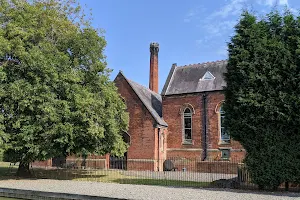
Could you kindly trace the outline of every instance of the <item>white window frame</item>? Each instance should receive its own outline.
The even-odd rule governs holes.
[[[214,77],[213,75],[210,71],[206,71],[206,72],[200,80],[205,81],[210,80],[214,80],[215,79],[215,75]],[[208,73],[208,76],[212,77],[207,79],[205,77]]]
[[[219,126],[220,142],[223,143],[230,143],[231,138],[230,137],[230,136],[227,132],[227,138],[223,138],[222,130],[226,129],[225,128],[222,124],[222,122],[225,117],[225,113],[222,108],[222,104],[219,109]]]
[[[184,109],[182,115],[182,126],[183,126],[182,130],[182,134],[183,144],[192,144],[192,138],[193,138],[192,134],[193,136],[192,131],[192,118],[193,112],[192,108],[187,107],[185,108]],[[191,120],[191,126],[190,128],[186,128],[185,125],[185,120],[186,118],[190,118]],[[185,136],[185,131],[186,129],[190,129],[191,133],[191,138],[189,139],[188,140]],[[185,112],[188,108],[190,112],[189,113],[185,113]]]

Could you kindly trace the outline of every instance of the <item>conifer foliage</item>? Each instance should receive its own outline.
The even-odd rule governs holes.
[[[225,92],[225,102],[224,109],[226,113],[225,126],[233,138],[241,143],[245,149],[247,153],[245,161],[253,181],[262,188],[266,187],[275,189],[282,183],[286,181],[299,181],[300,175],[300,79],[300,17],[294,16],[288,9],[283,15],[278,11],[273,11],[261,19],[246,11],[242,15],[241,19],[235,28],[235,34],[228,45],[229,57],[226,76],[227,86]]]
[[[103,53],[106,43],[101,31],[95,30],[83,14],[81,8],[73,1],[45,0],[0,0],[0,140],[1,144],[6,147],[5,156],[12,162],[20,162],[18,175],[25,175],[29,173],[29,162],[48,159],[55,156],[65,156],[78,153],[86,154],[90,153],[103,154],[109,152],[120,156],[126,151],[127,145],[123,141],[121,132],[127,130],[128,124],[128,115],[125,111],[126,107],[119,95],[115,86],[109,79],[110,70],[106,66],[105,57]]]

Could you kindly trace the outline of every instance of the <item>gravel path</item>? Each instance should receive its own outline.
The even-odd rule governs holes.
[[[174,171],[167,172],[163,172],[143,171],[122,171],[121,173],[128,176],[132,176],[139,177],[155,179],[179,180],[184,181],[188,181],[207,182],[211,182],[215,180],[224,179],[229,179],[237,177],[237,175],[235,174],[227,174],[207,173],[202,173],[186,172],[178,171],[172,172]]]
[[[125,184],[103,183],[95,182],[73,181],[43,180],[7,180],[3,181],[0,181],[0,187],[5,188],[10,188],[51,192],[69,193],[107,197],[132,199],[137,200],[188,200],[235,200],[293,200],[300,200],[300,194],[292,193],[257,193],[238,190],[222,190],[204,189],[182,188],[155,186],[129,185]]]

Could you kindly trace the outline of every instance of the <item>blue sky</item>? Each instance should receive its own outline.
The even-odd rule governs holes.
[[[233,28],[239,18],[243,8],[247,8],[254,11],[259,15],[263,15],[268,12],[277,5],[277,8],[281,10],[286,6],[296,13],[300,6],[299,0],[207,0],[200,1],[196,0],[103,0],[80,0],[81,4],[92,9],[93,16],[93,21],[92,25],[96,28],[101,28],[105,30],[105,37],[107,41],[107,46],[105,52],[107,59],[108,67],[114,70],[111,75],[112,81],[121,69],[126,77],[148,87],[150,54],[149,49],[150,42],[157,42],[160,44],[159,61],[159,87],[161,91],[172,64],[176,62],[178,66],[203,62],[221,60],[227,58],[226,45],[233,33]]]

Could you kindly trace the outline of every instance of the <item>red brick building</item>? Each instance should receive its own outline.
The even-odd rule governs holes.
[[[168,159],[174,160],[185,159],[201,161],[214,160],[229,160],[239,162],[244,158],[245,151],[239,143],[231,139],[229,134],[226,133],[222,125],[222,120],[226,114],[222,110],[222,104],[224,101],[223,88],[226,84],[224,80],[223,75],[226,69],[226,61],[220,61],[180,66],[173,64],[170,71],[161,94],[158,94],[158,59],[159,45],[156,43],[150,43],[150,68],[149,89],[126,78],[122,72],[117,75],[115,82],[119,92],[126,102],[130,116],[129,133],[131,140],[130,146],[127,153],[128,169],[137,168],[141,168],[153,170],[162,170],[162,164],[163,160]],[[151,167],[146,167],[138,164],[140,160],[151,163]]]
[[[224,80],[223,75],[226,69],[226,60],[206,63],[187,65],[180,67],[173,64],[162,92],[163,119],[167,122],[168,126],[167,157],[182,157],[203,160],[232,160],[241,161],[244,156],[244,150],[239,143],[230,139],[230,135],[225,132],[222,123],[222,119],[226,116],[222,109],[222,104],[224,100],[223,88],[226,84]]]
[[[149,88],[147,88],[126,78],[121,71],[114,80],[120,94],[124,98],[129,114],[129,133],[131,142],[127,154],[127,169],[134,169],[157,170],[163,170],[163,162],[166,158],[167,125],[162,116],[162,100],[161,95],[158,94],[158,53],[159,49],[158,44],[152,43],[150,49],[151,53],[150,60],[150,77]]]

